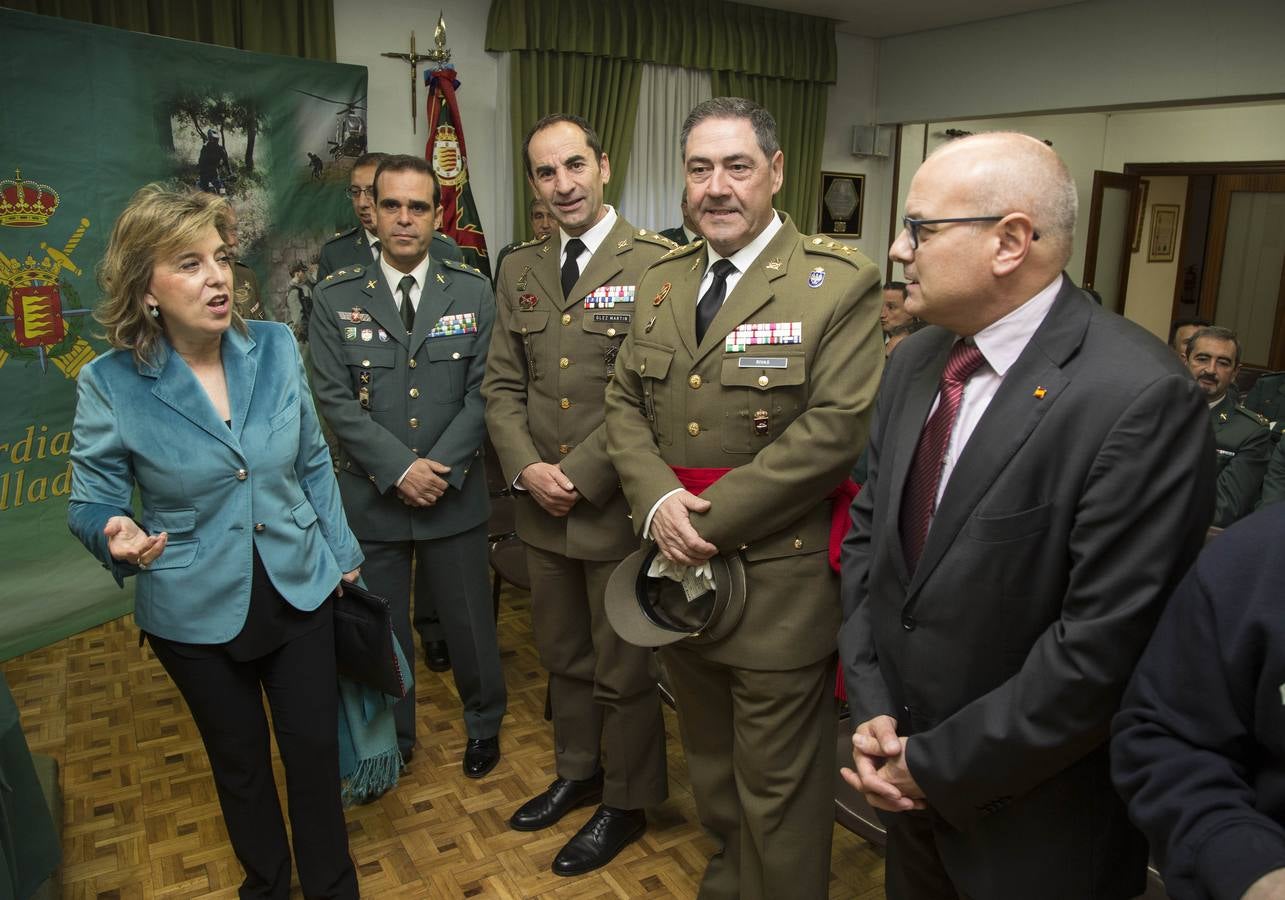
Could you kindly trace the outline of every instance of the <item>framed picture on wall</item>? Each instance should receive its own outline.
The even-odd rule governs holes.
[[[1149,179],[1139,179],[1140,194],[1133,229],[1132,252],[1138,252],[1141,244],[1142,230],[1149,188]]]
[[[864,175],[827,172],[822,172],[819,207],[819,231],[832,237],[861,238],[864,191]]]
[[[1148,251],[1147,262],[1170,262],[1174,261],[1177,236],[1177,230],[1180,208],[1178,204],[1154,204],[1152,208],[1150,237]]]

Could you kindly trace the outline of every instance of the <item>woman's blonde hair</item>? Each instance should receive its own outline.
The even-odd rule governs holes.
[[[215,195],[153,183],[138,190],[116,221],[98,268],[98,280],[103,296],[93,315],[106,329],[106,339],[114,348],[131,350],[140,363],[155,363],[158,341],[163,334],[163,322],[151,314],[144,300],[157,260],[174,254],[195,244],[206,229],[212,226],[226,240],[231,212],[227,201]],[[244,334],[246,327],[233,302],[232,325]]]

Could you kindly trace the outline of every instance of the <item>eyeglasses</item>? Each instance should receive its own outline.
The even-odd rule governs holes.
[[[364,194],[368,195],[373,199],[375,195],[373,186],[365,188],[355,186],[351,186],[346,190],[346,194],[351,198],[356,199]]]
[[[923,226],[928,225],[959,223],[1000,222],[1007,216],[975,216],[971,217],[959,217],[932,219],[917,219],[903,216],[902,220],[904,229],[908,232],[912,249],[918,249],[920,241],[919,229]],[[1040,236],[1038,230],[1032,233],[1032,240],[1039,240]]]

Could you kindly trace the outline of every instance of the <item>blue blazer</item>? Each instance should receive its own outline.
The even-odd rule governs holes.
[[[164,342],[155,365],[138,364],[130,351],[112,351],[86,365],[79,374],[68,527],[123,585],[124,576],[136,575],[135,616],[141,629],[164,638],[191,643],[222,643],[236,636],[244,624],[251,596],[252,548],[256,547],[272,583],[290,604],[305,612],[319,607],[345,573],[358,567],[364,557],[348,525],[295,340],[287,326],[250,320],[248,336],[230,328],[223,336],[222,354],[232,416],[231,429],[221,419],[189,366]],[[140,526],[150,534],[169,532],[167,548],[145,571],[112,559],[102,530],[111,515],[133,515],[132,493],[136,485],[141,498]]]

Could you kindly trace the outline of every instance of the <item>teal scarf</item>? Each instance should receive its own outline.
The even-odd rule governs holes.
[[[341,795],[345,808],[377,797],[397,785],[402,762],[398,749],[393,713],[394,698],[377,690],[340,677],[338,682],[339,702],[339,734]],[[393,645],[404,691],[413,691],[413,673],[395,639]]]

